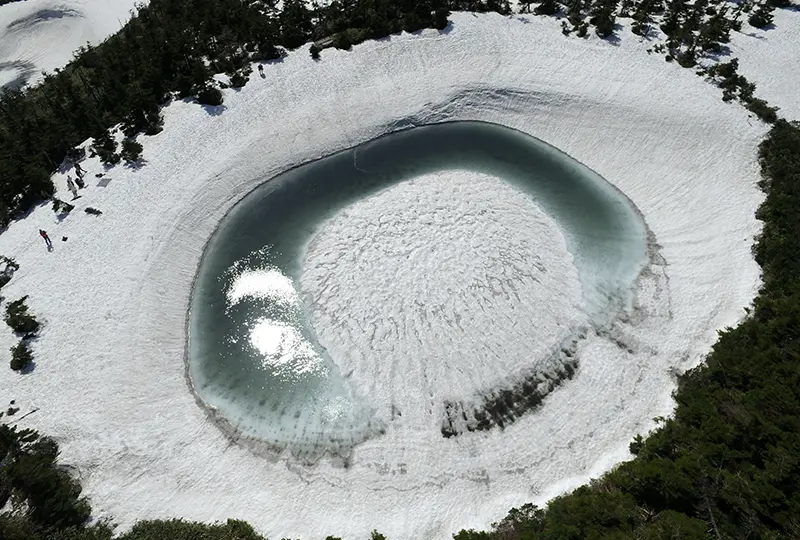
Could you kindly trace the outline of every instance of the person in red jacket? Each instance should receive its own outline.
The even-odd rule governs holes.
[[[45,240],[48,250],[52,250],[53,246],[51,241],[46,231],[45,231],[41,229],[39,231],[40,236]]]

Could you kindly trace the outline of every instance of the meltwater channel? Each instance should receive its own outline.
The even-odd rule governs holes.
[[[298,167],[268,180],[242,199],[224,218],[208,243],[197,273],[189,312],[188,373],[195,393],[225,430],[278,454],[287,450],[298,457],[312,460],[326,454],[345,456],[358,444],[391,428],[385,419],[376,418],[369,395],[359,395],[320,343],[299,290],[305,248],[320,226],[349,206],[401,182],[434,172],[461,170],[498,177],[526,195],[560,228],[580,279],[581,309],[591,327],[600,328],[631,307],[633,285],[648,259],[648,231],[635,206],[606,180],[559,150],[535,138],[499,125],[477,122],[452,122],[418,127],[393,133]],[[492,206],[492,192],[485,193],[485,205]]]

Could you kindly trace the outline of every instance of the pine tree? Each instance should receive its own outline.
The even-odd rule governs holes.
[[[772,24],[774,19],[773,12],[775,7],[768,2],[764,2],[758,6],[753,14],[748,19],[749,24],[757,28],[764,28]]]
[[[643,37],[647,37],[654,19],[651,14],[651,8],[652,0],[642,0],[636,4],[632,17],[634,22],[632,24],[631,28],[632,32]]]
[[[583,0],[567,0],[566,7],[567,5],[567,17],[569,21],[573,26],[577,28],[581,24],[583,17],[582,11],[583,5]]]
[[[534,9],[534,13],[538,15],[547,15],[549,16],[554,15],[559,12],[560,8],[559,4],[554,0],[544,0],[539,3],[539,5]]]
[[[595,26],[597,35],[602,38],[606,38],[613,33],[616,19],[616,12],[618,0],[596,0],[595,4],[593,5],[589,22]]]

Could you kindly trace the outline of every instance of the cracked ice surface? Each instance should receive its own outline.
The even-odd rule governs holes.
[[[560,229],[527,194],[497,178],[469,171],[450,171],[422,176],[399,184],[356,203],[325,223],[311,241],[304,261],[300,286],[320,342],[362,393],[380,401],[383,415],[402,414],[402,424],[413,429],[428,429],[432,438],[439,436],[439,424],[430,420],[445,398],[468,396],[517,373],[522,366],[533,365],[586,318],[580,311],[581,283]]]

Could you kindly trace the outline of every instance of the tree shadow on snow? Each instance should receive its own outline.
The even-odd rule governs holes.
[[[223,104],[215,106],[202,104],[202,106],[206,113],[210,116],[219,116],[228,108]]]
[[[133,162],[129,162],[124,164],[125,168],[133,170],[138,170],[144,167],[149,162],[145,158],[141,157]]]
[[[614,46],[619,46],[621,42],[621,39],[618,34],[623,28],[621,24],[615,23],[613,27],[612,33],[608,36],[604,38],[600,38],[604,41]]]
[[[25,375],[32,373],[35,369],[36,365],[36,361],[35,360],[31,360],[24,368],[19,371],[20,374]]]
[[[46,200],[43,200],[33,205],[27,210],[23,212],[19,212],[12,216],[11,220],[14,222],[21,221],[28,217],[32,212],[38,208],[51,204],[50,199]],[[0,234],[6,231],[8,227],[0,227]]]
[[[731,49],[726,45],[722,45],[719,51],[708,51],[701,56],[711,59],[718,62],[727,57],[731,56]]]
[[[405,31],[401,29],[401,31],[394,33],[372,40],[376,42],[390,42],[396,37],[400,36]],[[454,25],[453,21],[448,21],[448,24],[442,29],[437,29],[438,35],[447,35],[452,32]],[[432,30],[432,28],[421,28],[423,29],[416,30],[412,32],[405,32],[417,37],[421,36],[424,32]],[[369,39],[365,41],[370,41]]]

